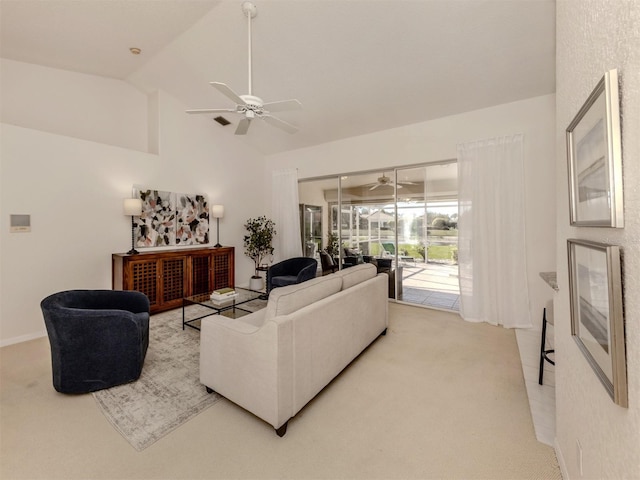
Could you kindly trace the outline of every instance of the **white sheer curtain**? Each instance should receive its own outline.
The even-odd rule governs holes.
[[[459,205],[459,250],[460,314],[466,321],[485,322],[510,328],[522,328],[531,327],[528,292],[525,243],[524,167],[523,160],[523,135],[519,134],[458,145]]]
[[[274,239],[274,263],[289,258],[302,256],[300,223],[299,218],[298,182],[296,169],[283,169],[273,171],[272,184],[272,214],[277,234]]]

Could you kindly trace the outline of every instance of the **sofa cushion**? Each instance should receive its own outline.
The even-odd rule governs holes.
[[[329,275],[331,276],[320,277],[298,284],[286,286],[272,290],[269,296],[266,312],[265,320],[277,316],[290,314],[306,306],[336,293],[341,290],[343,280],[340,276]]]
[[[376,276],[377,270],[375,266],[368,263],[357,265],[340,271],[334,275],[339,276],[342,278],[342,291],[353,286]]]

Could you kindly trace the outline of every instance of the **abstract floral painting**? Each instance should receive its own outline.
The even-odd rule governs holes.
[[[177,194],[176,229],[176,245],[182,245],[205,244],[209,243],[209,209],[207,199],[204,195]]]
[[[136,217],[134,223],[135,247],[150,247],[204,244],[209,244],[209,208],[206,195],[196,194],[178,194],[145,187],[133,186],[133,197],[142,199],[142,212],[140,217]]]

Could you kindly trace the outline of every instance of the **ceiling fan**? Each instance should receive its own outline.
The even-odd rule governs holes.
[[[242,5],[242,10],[248,19],[248,95],[239,95],[224,83],[216,82],[209,82],[213,87],[236,103],[236,108],[210,109],[197,109],[185,110],[190,114],[205,114],[229,112],[243,115],[235,131],[235,135],[246,135],[251,122],[254,118],[258,118],[291,134],[298,132],[298,127],[276,117],[270,113],[303,108],[302,104],[295,99],[264,103],[262,99],[252,94],[252,62],[251,19],[257,15],[257,7],[252,3],[246,0]]]
[[[366,186],[370,186],[369,190],[373,190],[379,187],[388,186],[393,187],[395,184],[391,178],[386,176],[384,171],[382,176],[378,177],[376,182],[364,185]],[[414,183],[409,181],[405,181],[401,182],[397,182],[397,188],[402,188],[403,185],[414,185]]]

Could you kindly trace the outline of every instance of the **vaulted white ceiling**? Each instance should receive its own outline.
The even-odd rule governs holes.
[[[292,136],[260,121],[253,121],[248,135],[235,138],[269,154],[318,144],[555,92],[555,1],[543,0],[253,0],[259,12],[253,22],[253,93],[266,102],[294,98],[303,103],[303,110],[278,114],[281,118],[300,127],[300,131]],[[233,108],[233,103],[210,86],[208,81],[224,82],[240,94],[247,93],[247,20],[242,11],[242,0],[1,0],[1,57],[70,70],[124,79],[148,93],[160,88],[180,100],[188,108]],[[239,116],[225,115],[234,124],[224,127],[210,119],[211,127],[232,135]],[[143,49],[141,55],[130,55],[129,46]]]

